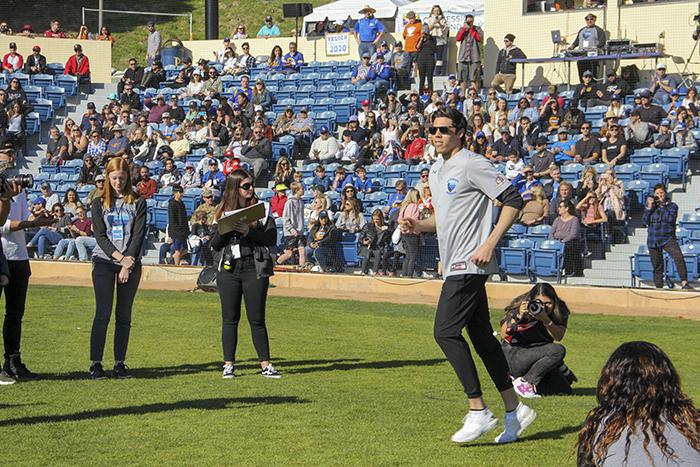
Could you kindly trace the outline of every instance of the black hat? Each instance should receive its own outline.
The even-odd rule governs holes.
[[[183,188],[179,184],[176,184],[172,185],[172,192],[175,193],[180,193],[184,192]]]

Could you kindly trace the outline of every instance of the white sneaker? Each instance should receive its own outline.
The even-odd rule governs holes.
[[[495,438],[495,442],[501,444],[513,442],[517,440],[522,432],[536,419],[537,415],[535,411],[522,403],[521,402],[513,412],[507,412],[505,416],[505,430]]]
[[[519,395],[524,398],[540,398],[542,395],[537,394],[533,385],[524,380],[522,377],[519,377],[512,381],[515,392]]]
[[[261,370],[261,375],[264,377],[274,379],[278,379],[282,378],[282,375],[270,364],[268,364],[265,368]]]
[[[488,407],[486,407],[480,411],[469,411],[465,417],[463,427],[451,436],[451,441],[457,443],[464,443],[472,441],[478,438],[487,432],[497,427],[498,421]]]
[[[322,272],[322,270],[320,266],[316,265],[309,270],[312,272]]]
[[[231,379],[235,378],[235,370],[233,365],[224,365],[222,378],[227,379]]]

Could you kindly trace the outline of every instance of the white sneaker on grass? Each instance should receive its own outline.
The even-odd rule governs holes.
[[[278,379],[282,378],[282,375],[270,364],[268,364],[265,368],[261,370],[261,375],[264,377],[274,379]]]
[[[536,419],[537,415],[535,411],[529,407],[521,403],[520,402],[515,410],[511,412],[507,412],[505,416],[505,430],[495,438],[495,442],[501,444],[508,443],[516,441],[524,430]]]
[[[227,379],[231,379],[235,378],[235,370],[233,365],[224,365],[222,378]]]
[[[8,385],[15,384],[16,380],[9,376],[9,374],[3,370],[1,370],[0,373],[0,385]]]
[[[464,419],[463,427],[452,435],[451,440],[456,443],[466,443],[475,440],[487,432],[497,427],[498,421],[487,406],[483,410],[479,411],[470,410]]]
[[[515,392],[520,396],[524,398],[539,398],[542,396],[536,393],[534,385],[526,381],[521,377],[519,377],[512,381]]]

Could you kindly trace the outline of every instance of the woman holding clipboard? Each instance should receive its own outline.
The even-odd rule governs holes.
[[[241,300],[245,300],[247,318],[250,324],[253,342],[261,365],[261,376],[269,378],[279,379],[282,375],[270,364],[268,335],[265,322],[265,308],[270,276],[272,276],[274,262],[270,253],[270,248],[276,246],[277,234],[275,222],[270,212],[269,206],[265,205],[264,214],[251,216],[258,219],[251,222],[238,220],[230,223],[232,217],[237,215],[233,211],[249,208],[260,203],[255,195],[252,175],[239,168],[228,175],[222,200],[215,214],[217,228],[211,240],[211,246],[215,252],[222,251],[217,278],[217,286],[220,296],[222,311],[222,341],[224,357],[223,379],[235,378],[235,354],[237,343],[237,329],[241,314]]]

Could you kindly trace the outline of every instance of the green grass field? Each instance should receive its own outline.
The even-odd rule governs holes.
[[[500,447],[491,443],[498,429],[474,444],[462,447],[450,443],[449,436],[459,427],[467,405],[458,382],[432,338],[432,307],[308,299],[271,298],[267,309],[273,360],[285,377],[279,381],[259,377],[247,322],[241,322],[238,379],[221,379],[220,313],[216,294],[140,291],[135,307],[128,362],[135,377],[128,380],[93,381],[86,378],[89,336],[94,304],[91,288],[31,286],[23,343],[23,359],[44,379],[0,388],[0,438],[15,462],[38,465],[130,464],[259,465],[284,464],[309,465],[374,465],[378,464],[499,466],[504,465],[553,466],[573,465],[575,436],[587,411],[594,405],[594,388],[601,367],[612,350],[623,341],[641,339],[653,341],[666,350],[682,375],[685,390],[700,397],[700,361],[688,353],[687,346],[700,332],[698,323],[676,319],[628,318],[597,315],[573,315],[570,320],[567,363],[579,377],[574,396],[544,398],[530,402],[540,415],[521,442]],[[487,400],[501,420],[503,409],[489,380],[482,380]],[[111,356],[110,342],[105,356]]]

